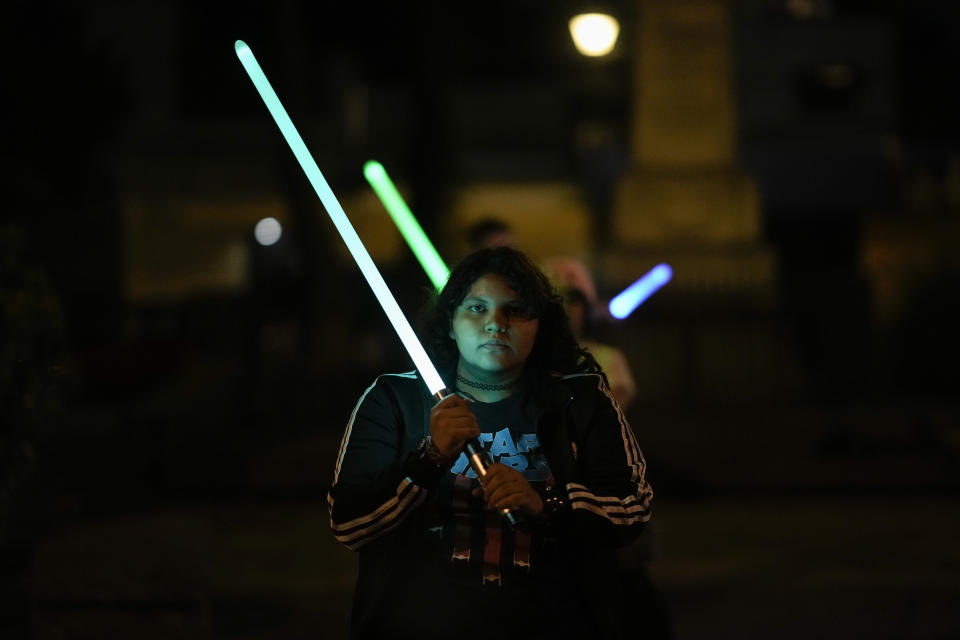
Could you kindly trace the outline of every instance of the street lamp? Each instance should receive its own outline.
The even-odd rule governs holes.
[[[581,54],[591,57],[599,57],[609,54],[615,45],[619,32],[620,27],[618,21],[610,15],[601,13],[585,13],[572,17],[569,22],[569,27],[575,46]]]

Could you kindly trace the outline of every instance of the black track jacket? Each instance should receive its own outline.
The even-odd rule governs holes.
[[[620,637],[631,625],[626,603],[620,603],[613,549],[631,541],[649,519],[652,491],[645,478],[645,461],[633,433],[599,374],[557,375],[551,393],[538,405],[537,434],[557,487],[566,494],[566,508],[534,524],[541,558],[547,558],[548,566],[540,579],[547,593],[553,588],[557,614],[546,623],[563,628],[573,637],[580,624],[595,637]],[[442,598],[443,575],[424,570],[425,502],[443,473],[417,451],[429,431],[429,412],[436,401],[416,372],[380,375],[362,395],[350,417],[339,450],[328,501],[332,530],[337,540],[361,555],[353,608],[352,637],[376,637],[388,632],[380,620],[404,613],[395,610],[399,601],[409,610],[410,592],[436,593]],[[432,611],[429,620],[448,637],[459,633],[444,627],[443,612]],[[561,621],[564,614],[582,619]],[[458,612],[448,610],[453,625]]]

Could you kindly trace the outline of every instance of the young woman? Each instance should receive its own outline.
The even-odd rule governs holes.
[[[505,246],[469,254],[455,269],[429,312],[424,344],[446,383],[457,392],[438,403],[415,372],[382,375],[363,393],[351,416],[341,445],[328,498],[333,532],[339,541],[360,554],[351,625],[353,638],[510,637],[616,637],[635,634],[642,626],[619,599],[614,549],[635,537],[649,517],[652,492],[645,480],[644,458],[594,359],[575,342],[560,300],[544,275],[524,254]],[[495,463],[479,480],[461,450],[468,439],[478,439]],[[499,515],[504,507],[523,516],[523,523],[510,528]]]

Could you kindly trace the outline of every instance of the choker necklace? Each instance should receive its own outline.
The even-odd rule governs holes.
[[[504,391],[513,387],[517,381],[516,379],[507,383],[499,384],[490,384],[478,382],[467,379],[458,373],[456,376],[456,381],[468,386],[486,391]]]

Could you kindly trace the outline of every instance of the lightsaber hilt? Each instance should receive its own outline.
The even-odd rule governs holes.
[[[464,443],[462,450],[470,465],[479,479],[485,477],[493,461],[477,438],[471,438]],[[501,518],[509,527],[513,528],[524,521],[523,515],[517,510],[501,507],[498,511]],[[445,388],[433,395],[439,401],[454,393]]]

